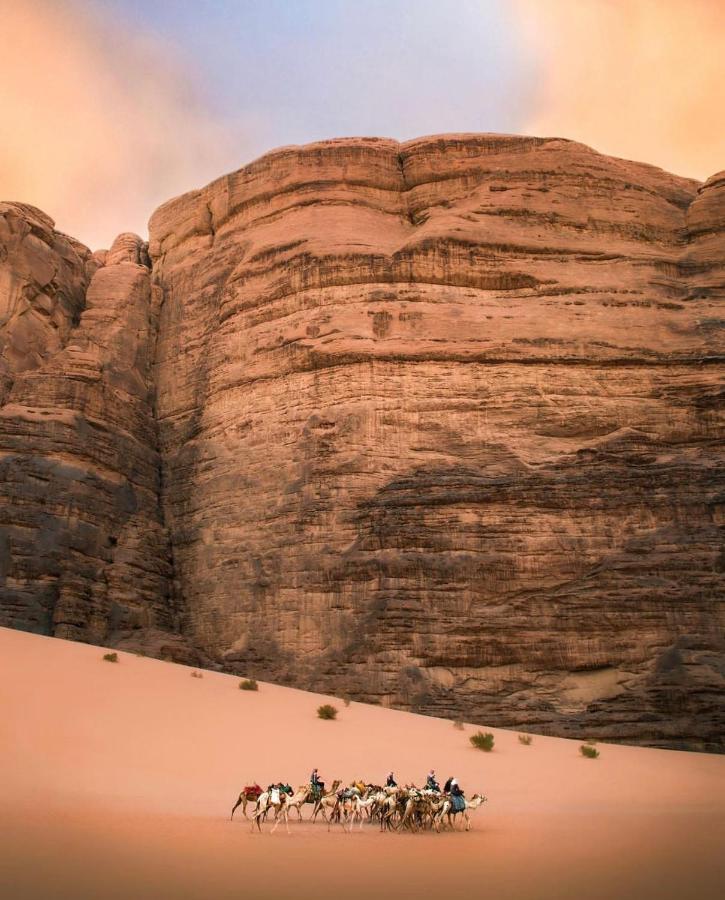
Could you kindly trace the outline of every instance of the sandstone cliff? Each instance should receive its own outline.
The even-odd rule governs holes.
[[[561,140],[477,135],[428,138],[402,144],[387,140],[343,140],[283,149],[160,208],[150,220],[150,271],[141,242],[124,235],[103,260],[55,233],[40,213],[13,205],[11,218],[29,223],[25,244],[14,229],[3,266],[12,286],[4,317],[6,394],[0,436],[4,478],[3,622],[69,636],[122,641],[134,631],[157,652],[162,632],[177,633],[225,668],[314,689],[480,722],[668,745],[721,747],[723,729],[722,302],[725,295],[725,174],[700,184]],[[55,274],[49,281],[33,255],[40,240]],[[164,646],[186,654],[182,639],[170,637]],[[50,305],[55,328],[39,309]]]
[[[33,208],[16,204],[0,205],[0,237],[5,245],[0,264],[0,342],[4,364],[4,402],[0,412],[0,519],[0,623],[68,638],[122,641],[125,635],[144,628],[148,641],[157,631],[173,631],[176,620],[169,594],[170,553],[159,500],[160,469],[152,404],[151,357],[155,341],[157,310],[153,301],[146,245],[135,235],[120,235],[109,252],[92,255],[86,248],[53,230],[53,222]],[[169,636],[166,642],[175,647],[179,639]]]

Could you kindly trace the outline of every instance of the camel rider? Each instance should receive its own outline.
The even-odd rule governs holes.
[[[391,770],[387,777],[386,783],[386,787],[397,787],[397,783],[394,778],[394,774]]]
[[[452,778],[451,781],[450,795],[452,808],[454,812],[461,812],[465,810],[466,804],[463,791],[460,787],[456,778]]]
[[[429,790],[440,792],[440,787],[435,776],[435,772],[432,768],[427,777],[426,786]]]
[[[452,776],[446,780],[444,787],[444,793],[450,793],[451,789],[451,785],[453,781],[454,780]]]
[[[325,783],[320,780],[318,773],[318,769],[314,768],[311,775],[310,779],[310,783],[314,793],[322,795],[324,793]]]

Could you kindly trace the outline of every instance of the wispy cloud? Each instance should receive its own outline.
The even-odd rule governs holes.
[[[725,167],[725,4],[718,0],[394,0],[224,0],[212,3],[175,0],[0,0],[0,198],[33,202],[55,218],[59,227],[95,247],[108,245],[119,230],[143,231],[155,206],[238,166],[274,146],[342,135],[378,134],[403,139],[441,131],[515,131],[575,138],[608,153],[648,161],[682,174],[703,178]]]
[[[725,128],[722,121],[725,108],[725,4],[719,0],[515,0],[521,29],[540,67],[539,90],[530,115],[522,121],[522,129],[528,133],[576,138],[606,153],[649,162],[676,173],[702,179],[725,167]]]
[[[0,197],[35,203],[56,219],[59,227],[94,246],[107,245],[119,230],[144,231],[148,216],[159,203],[239,166],[275,146],[344,135],[380,135],[405,138],[441,131],[511,131],[525,102],[514,22],[495,0],[265,0],[221,0],[210,4],[182,0],[2,0],[0,103]]]
[[[27,0],[2,5],[2,76],[0,80],[0,197],[33,203],[52,215],[59,227],[94,247],[107,246],[120,229],[143,231],[154,206],[244,161],[244,137],[233,138],[233,129],[205,110],[190,73],[181,63],[172,47],[157,39],[126,30],[119,18],[100,20],[89,5],[75,0]]]

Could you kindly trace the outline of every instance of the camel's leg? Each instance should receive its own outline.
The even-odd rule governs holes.
[[[240,794],[238,799],[231,812],[230,820],[234,818],[233,817],[235,811],[239,805],[243,803],[243,794]],[[246,805],[244,803],[243,812]]]
[[[279,811],[275,806],[274,823],[270,831],[270,835],[274,833],[279,823]]]

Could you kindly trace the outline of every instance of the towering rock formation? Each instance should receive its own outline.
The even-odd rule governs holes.
[[[168,635],[154,642],[159,630],[173,631],[176,622],[169,592],[170,554],[159,501],[160,468],[152,406],[151,357],[155,341],[157,310],[153,302],[146,246],[136,235],[120,235],[109,252],[92,256],[85,247],[54,231],[52,221],[35,209],[17,204],[0,205],[0,238],[5,246],[0,265],[0,329],[5,391],[0,416],[0,623],[81,640],[122,642],[125,636],[143,627],[145,640],[158,652],[164,644],[179,645],[179,639]]]
[[[725,295],[725,176],[700,184],[561,140],[480,135],[429,138],[402,144],[387,140],[339,140],[279,151],[160,208],[150,220],[150,277],[140,242],[125,235],[103,261],[71,243],[59,273],[68,283],[53,306],[59,330],[35,329],[33,369],[18,374],[18,352],[6,353],[9,393],[2,411],[1,462],[12,470],[3,598],[6,622],[89,639],[123,639],[131,630],[180,631],[202,653],[233,670],[311,688],[482,722],[669,745],[718,747],[724,732],[722,606],[722,302]],[[32,549],[39,523],[52,522],[53,539]]]

